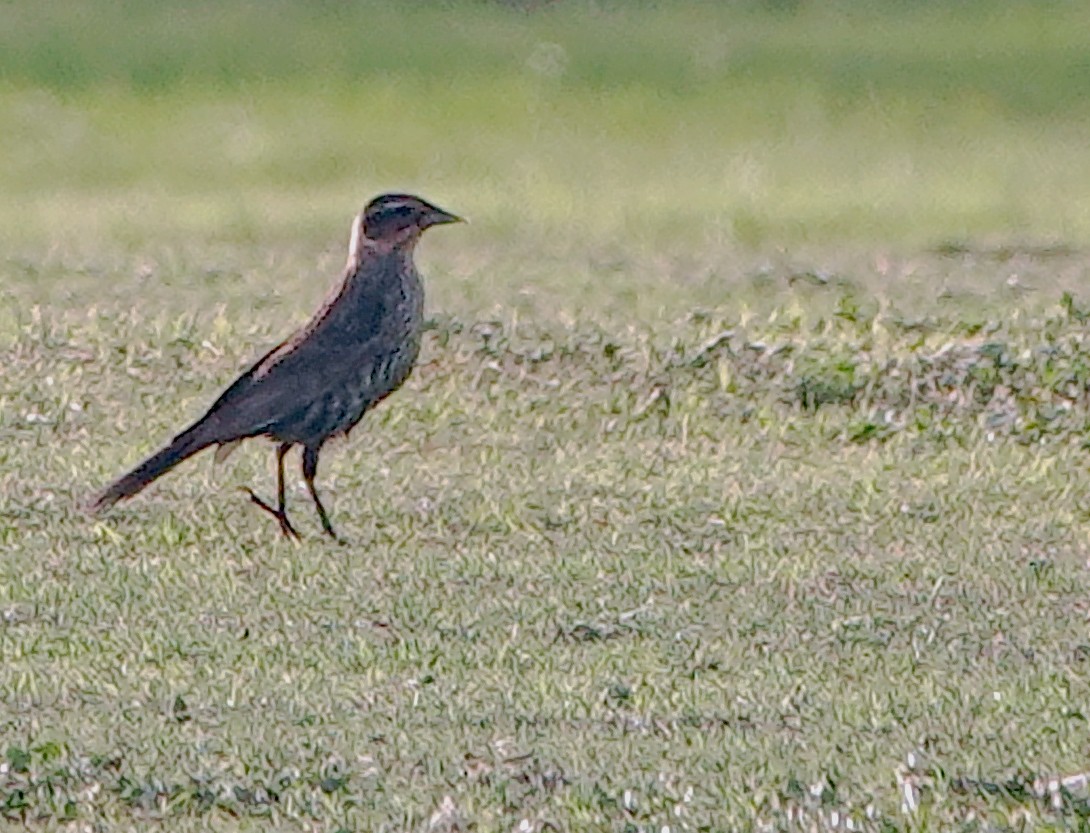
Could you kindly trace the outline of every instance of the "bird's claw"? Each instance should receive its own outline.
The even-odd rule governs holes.
[[[249,497],[252,503],[273,516],[278,522],[281,531],[284,536],[297,541],[301,540],[301,537],[291,524],[287,516],[285,511],[273,507],[262,499],[251,489],[247,487],[241,487],[241,490],[245,492]]]

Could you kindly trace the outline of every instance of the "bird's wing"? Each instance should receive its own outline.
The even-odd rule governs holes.
[[[344,287],[331,295],[307,325],[266,353],[221,394],[198,424],[204,423],[216,442],[225,443],[235,439],[262,434],[329,393],[366,375],[381,355],[381,323],[386,314],[387,300],[379,293],[370,295],[365,303],[337,314],[333,310],[344,291]]]

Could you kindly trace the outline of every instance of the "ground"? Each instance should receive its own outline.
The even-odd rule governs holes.
[[[485,4],[423,4],[413,12],[281,2],[273,15],[245,3],[175,13],[166,38],[149,3],[112,4],[81,24],[75,4],[3,11],[0,169],[0,346],[0,819],[35,829],[228,829],[391,830],[1051,829],[1085,824],[1090,591],[1088,200],[1086,11],[1061,4],[882,9],[555,5],[536,13]],[[405,388],[323,456],[319,483],[345,546],[323,538],[292,457],[289,507],[305,540],[287,542],[239,489],[273,490],[272,446],[255,440],[218,468],[203,454],[101,519],[84,515],[79,501],[197,417],[236,373],[307,316],[339,274],[353,212],[381,188],[413,190],[472,221],[428,233],[417,258],[427,278],[429,329],[420,366]]]

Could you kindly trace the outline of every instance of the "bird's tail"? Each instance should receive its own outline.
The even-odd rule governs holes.
[[[92,497],[87,504],[87,509],[93,513],[104,511],[119,501],[132,497],[156,479],[189,457],[214,443],[201,435],[195,427],[175,437],[169,445],[150,457],[130,472],[117,480]]]

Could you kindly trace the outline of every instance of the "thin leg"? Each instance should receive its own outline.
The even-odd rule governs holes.
[[[334,531],[329,520],[325,509],[316,491],[315,483],[320,447],[314,447],[306,446],[303,452],[302,468],[304,479],[319,515],[323,529],[334,540],[340,540]]]
[[[286,504],[284,470],[284,457],[291,447],[292,443],[282,443],[277,450],[277,490],[278,508],[275,509],[259,497],[249,488],[245,489],[253,503],[277,519],[282,533],[286,537],[290,537],[298,540],[300,536],[291,524],[286,513]]]

